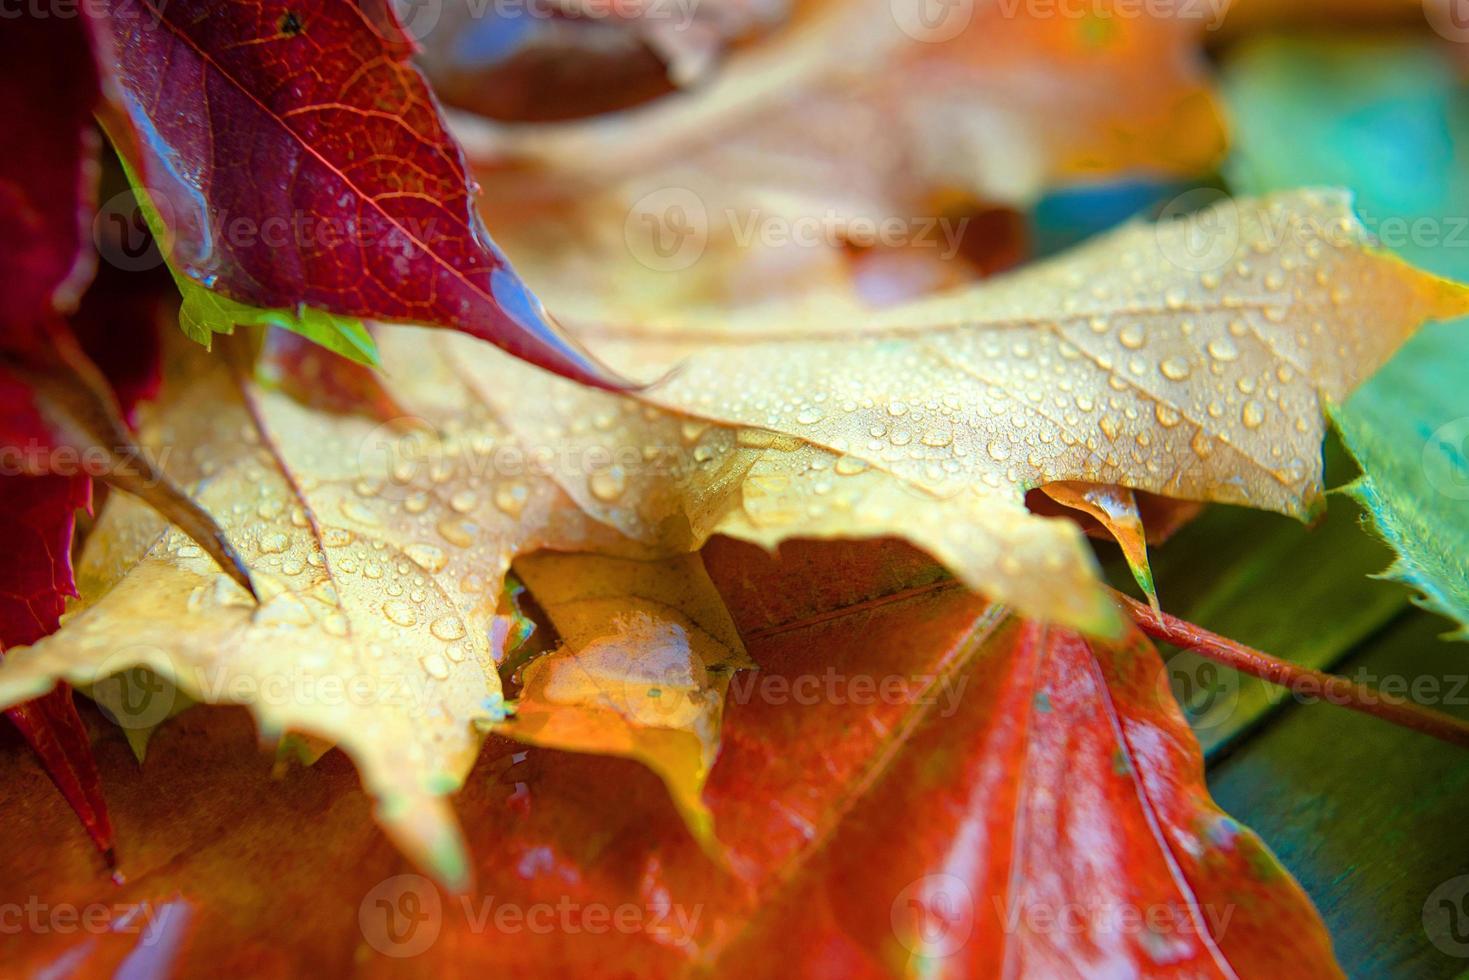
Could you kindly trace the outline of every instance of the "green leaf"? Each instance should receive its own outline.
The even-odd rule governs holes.
[[[1362,222],[1392,251],[1438,274],[1469,280],[1469,103],[1445,54],[1428,44],[1410,40],[1268,39],[1246,47],[1230,60],[1225,73],[1226,100],[1234,117],[1237,145],[1227,171],[1234,189],[1253,194],[1304,184],[1331,183],[1351,187]],[[1469,321],[1427,326],[1345,404],[1328,409],[1363,474],[1348,490],[1365,506],[1373,526],[1399,556],[1384,575],[1417,589],[1426,608],[1469,625],[1469,462]]]
[[[1424,331],[1410,349],[1405,350],[1331,416],[1362,468],[1363,476],[1348,489],[1371,514],[1374,527],[1400,556],[1384,574],[1421,592],[1420,605],[1462,624],[1454,638],[1469,639],[1469,562],[1469,422],[1469,341],[1463,321]]]
[[[362,320],[307,307],[291,310],[254,308],[210,290],[190,276],[174,268],[166,246],[171,234],[146,190],[137,179],[136,174],[119,149],[118,156],[131,186],[140,211],[161,251],[182,298],[178,324],[187,337],[209,348],[214,334],[232,334],[236,326],[277,327],[291,331],[354,361],[372,367],[379,366],[378,352],[373,339]]]

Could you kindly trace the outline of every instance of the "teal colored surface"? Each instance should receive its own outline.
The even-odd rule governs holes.
[[[1258,193],[1311,183],[1351,187],[1362,222],[1390,249],[1413,263],[1450,278],[1469,281],[1469,97],[1442,48],[1426,40],[1365,38],[1350,40],[1268,40],[1251,45],[1228,59],[1224,86],[1237,142],[1227,173],[1237,192]],[[1469,618],[1469,336],[1469,320],[1426,327],[1379,373],[1331,415],[1364,474],[1351,491],[1371,514],[1377,531],[1399,555],[1386,574],[1416,590],[1426,607],[1464,626]]]

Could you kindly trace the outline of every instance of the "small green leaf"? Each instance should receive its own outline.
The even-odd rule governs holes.
[[[1364,475],[1347,488],[1369,513],[1375,529],[1399,555],[1383,576],[1404,583],[1421,593],[1420,605],[1462,624],[1453,638],[1469,640],[1469,531],[1469,388],[1464,370],[1469,363],[1469,330],[1462,321],[1425,329],[1416,342],[1395,358],[1341,408],[1331,413],[1344,440],[1361,466]]]
[[[166,261],[170,273],[182,297],[178,324],[187,337],[209,348],[214,334],[232,334],[236,326],[277,327],[291,331],[354,361],[372,367],[379,366],[378,352],[373,339],[362,320],[305,307],[294,310],[255,308],[210,290],[187,274],[175,268],[164,244],[170,240],[170,233],[146,189],[139,182],[135,172],[119,150],[118,157],[131,186],[138,206]]]

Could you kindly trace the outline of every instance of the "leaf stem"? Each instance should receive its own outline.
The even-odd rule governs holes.
[[[1299,697],[1317,699],[1382,719],[1455,745],[1469,747],[1469,722],[1451,715],[1381,691],[1370,685],[1286,661],[1220,636],[1194,624],[1154,609],[1120,592],[1113,591],[1144,633],[1241,672],[1280,686]]]

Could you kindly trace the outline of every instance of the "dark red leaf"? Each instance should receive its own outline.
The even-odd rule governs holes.
[[[13,135],[0,155],[0,347],[14,349],[22,343],[21,332],[56,313],[71,310],[91,276],[94,260],[88,231],[95,188],[98,139],[91,119],[98,86],[85,22],[77,17],[32,17],[8,18],[0,35],[0,97],[7,109],[6,126]]]
[[[8,110],[8,125],[23,137],[12,140],[0,156],[0,352],[28,357],[44,354],[56,316],[75,307],[93,272],[94,260],[88,229],[96,179],[97,136],[91,120],[98,89],[88,31],[79,17],[10,17],[0,35],[0,96]],[[5,560],[0,563],[0,650],[31,643],[56,629],[66,596],[75,594],[70,555],[76,509],[89,506],[91,481],[86,475],[24,476],[19,472],[49,467],[31,462],[54,444],[51,427],[34,402],[30,385],[0,370],[0,539],[6,543]],[[101,851],[111,849],[113,833],[89,741],[68,687],[63,684],[49,694],[6,711]]]
[[[90,479],[84,476],[0,476],[0,540],[7,542],[6,560],[0,564],[0,650],[32,643],[56,629],[67,597],[76,595],[70,552],[76,511],[90,505]],[[62,684],[49,694],[10,709],[5,713],[21,732],[100,850],[111,850],[113,833],[86,729],[77,713],[70,688]]]
[[[564,337],[491,240],[478,214],[462,154],[446,129],[433,95],[409,59],[413,49],[386,0],[141,0],[111,0],[100,25],[110,52],[104,60],[116,82],[127,122],[109,116],[109,132],[135,167],[175,238],[171,248],[175,267],[206,286],[254,307],[291,309],[306,306],[350,316],[449,326],[490,341],[520,357],[581,382],[611,387],[625,386]]]

